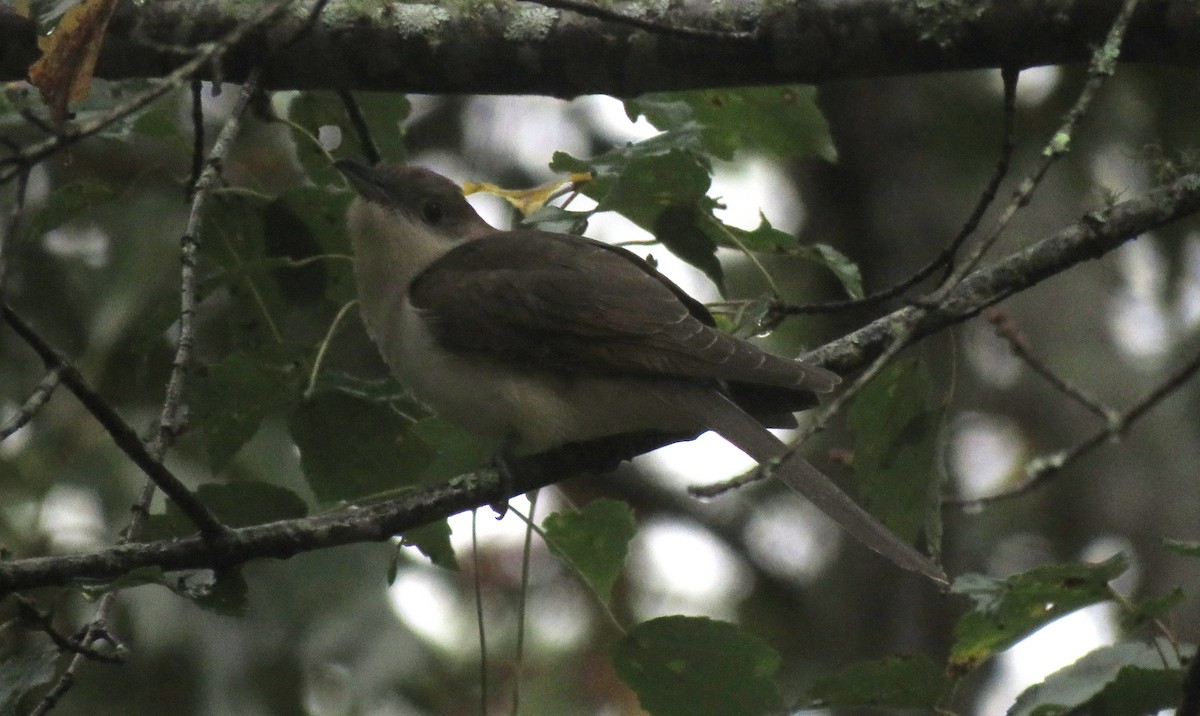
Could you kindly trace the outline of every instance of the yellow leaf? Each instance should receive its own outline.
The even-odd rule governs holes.
[[[503,198],[525,215],[529,214],[545,205],[548,201],[566,187],[589,181],[592,177],[587,173],[571,174],[567,179],[555,180],[534,188],[521,190],[505,189],[491,183],[467,182],[463,184],[463,192],[467,195],[480,192],[492,194]]]
[[[38,87],[55,121],[61,123],[68,117],[68,103],[83,99],[88,95],[93,74],[108,23],[117,5],[117,0],[84,0],[64,14],[55,30],[50,35],[39,38],[38,44],[44,55],[29,68],[30,82]]]

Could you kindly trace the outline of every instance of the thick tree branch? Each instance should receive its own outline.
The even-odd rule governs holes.
[[[464,510],[489,504],[501,499],[494,474],[480,473],[384,503],[318,516],[235,529],[214,551],[198,537],[144,544],[127,544],[80,555],[31,558],[0,563],[0,595],[13,590],[65,583],[77,578],[111,579],[135,568],[154,565],[167,570],[192,569],[234,564],[257,558],[286,558],[300,553],[354,542],[377,541]],[[1084,218],[1056,234],[966,277],[937,308],[905,307],[808,355],[810,360],[843,373],[856,370],[874,360],[899,335],[910,334],[910,342],[972,317],[984,309],[1088,259],[1097,258],[1145,232],[1200,211],[1200,175],[1187,175],[1172,183]],[[620,460],[673,440],[659,436],[607,440],[522,459],[514,464],[513,494],[519,494],[583,472],[609,469]]]
[[[649,91],[703,87],[801,82],[907,73],[1084,62],[1102,40],[1118,11],[1120,0],[958,0],[933,3],[914,0],[857,0],[686,2],[664,12],[657,3],[622,3],[619,11],[663,27],[711,31],[714,36],[692,37],[510,0],[466,7],[443,3],[357,3],[350,0],[331,0],[309,32],[295,34],[310,21],[314,0],[305,0],[262,31],[239,41],[220,68],[226,80],[240,83],[251,67],[264,62],[264,85],[269,88],[350,89],[438,93],[520,93],[569,97],[590,93],[630,96]],[[253,12],[257,4],[194,0],[160,0],[150,3],[123,3],[112,23],[96,73],[103,78],[157,77],[189,58],[177,50],[217,40]],[[1199,66],[1200,8],[1193,0],[1145,0],[1130,26],[1123,55],[1125,60]],[[32,24],[0,13],[0,81],[22,79],[36,54]]]

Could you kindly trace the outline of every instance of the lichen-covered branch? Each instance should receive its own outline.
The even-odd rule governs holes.
[[[708,2],[621,4],[620,11],[650,22],[642,26],[516,0],[482,3],[457,0],[423,3],[394,3],[330,0],[313,23],[314,0],[303,0],[277,21],[240,41],[218,69],[227,81],[241,82],[251,67],[264,63],[265,88],[372,90],[435,93],[535,94],[568,97],[589,93],[630,96],[649,91],[703,87],[825,81],[831,79],[981,68],[1015,68],[1086,61],[1117,16],[1120,0],[720,0]],[[150,3],[124,3],[111,23],[96,75],[106,78],[157,77],[190,58],[180,50],[216,40],[252,14],[257,4],[199,0],[160,0]],[[1143,0],[1128,29],[1122,60],[1200,66],[1200,6],[1191,0]],[[36,56],[33,25],[0,10],[0,81],[21,79]],[[656,31],[655,26],[704,31],[699,33]]]

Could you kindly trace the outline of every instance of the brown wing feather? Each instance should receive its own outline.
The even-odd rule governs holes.
[[[581,237],[529,231],[498,232],[458,246],[439,259],[414,281],[409,292],[414,305],[423,311],[440,343],[450,350],[494,354],[504,359],[556,370],[679,376],[703,380],[721,380],[824,393],[839,379],[828,371],[776,356],[712,328],[708,312],[641,259],[624,250]]]

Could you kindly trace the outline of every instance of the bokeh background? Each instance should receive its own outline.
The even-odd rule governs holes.
[[[247,566],[250,608],[241,620],[212,614],[158,586],[122,592],[112,626],[132,652],[125,666],[87,665],[59,714],[369,714],[383,716],[478,713],[479,661],[472,580],[482,578],[494,712],[505,713],[517,673],[513,661],[525,533],[519,520],[479,513],[479,550],[472,554],[470,515],[451,520],[460,570],[449,572],[404,548],[393,584],[386,580],[394,545],[359,545]],[[961,604],[850,542],[812,506],[769,484],[703,503],[687,496],[684,487],[738,474],[750,464],[719,440],[703,438],[656,452],[603,477],[574,479],[541,495],[538,514],[603,495],[629,501],[641,524],[612,607],[625,620],[682,612],[737,621],[783,654],[782,688],[797,701],[815,679],[853,661],[892,654],[944,653]],[[155,419],[169,363],[189,160],[188,97],[179,93],[157,107],[162,131],[83,143],[33,172],[28,222],[9,252],[8,299],[70,356],[131,423],[143,429]],[[839,161],[808,157],[785,164],[747,153],[718,166],[712,194],[727,203],[726,221],[753,229],[761,211],[801,241],[831,243],[859,264],[868,291],[898,282],[928,262],[957,233],[991,174],[1001,141],[1001,83],[997,72],[832,82],[818,92]],[[1182,640],[1195,642],[1200,628],[1198,563],[1161,548],[1162,538],[1200,539],[1200,390],[1187,383],[1123,437],[1087,455],[1034,494],[971,511],[947,507],[944,555],[948,571],[1007,575],[1044,563],[1099,559],[1124,551],[1134,566],[1116,585],[1131,596],[1186,592],[1170,621]],[[1193,219],[1154,233],[1004,303],[1046,364],[1105,403],[1120,408],[1146,392],[1197,349],[1200,318],[1200,233]],[[947,496],[985,496],[1015,482],[1028,459],[1072,445],[1102,426],[1097,418],[1045,385],[979,319],[927,339],[910,353],[926,364],[948,406],[943,435]],[[1200,94],[1194,71],[1126,66],[1106,86],[1073,143],[994,255],[1037,241],[1114,197],[1136,196],[1195,152]],[[72,397],[61,391],[31,425],[0,445],[0,541],[12,555],[71,552],[111,545],[143,480]],[[415,96],[402,128],[408,158],[460,180],[526,187],[554,178],[547,165],[554,150],[586,157],[654,134],[653,126],[630,121],[618,99]],[[522,714],[639,714],[636,699],[613,673],[607,655],[614,633],[575,577],[535,539],[530,556]],[[1121,634],[1112,608],[1102,604],[1061,619],[970,677],[955,700],[962,713],[1002,714],[1022,688]],[[269,421],[223,473],[210,474],[200,440],[185,433],[168,463],[191,483],[259,479],[306,491],[287,426]],[[1016,149],[1002,201],[1029,167],[1081,89],[1082,68],[1046,68],[1023,72],[1018,93]],[[305,182],[290,130],[260,113],[249,117],[225,173],[234,185],[270,195]],[[887,307],[790,320],[766,339],[776,351],[793,355],[859,327]],[[0,335],[0,416],[13,412],[42,374],[30,351],[6,331]],[[767,263],[791,302],[842,298],[837,282],[819,265],[781,258]],[[334,344],[335,360],[370,375],[383,371],[358,325],[348,325]],[[721,298],[706,278],[659,248],[637,246],[689,291],[708,302]],[[724,253],[730,298],[758,298],[767,288],[749,261]],[[84,623],[95,606],[76,594],[36,594],[64,625]],[[816,461],[840,480],[851,472],[829,456],[853,442],[837,424],[811,445]],[[622,218],[593,219],[588,234],[611,242],[648,239]],[[205,86],[204,101],[211,137],[236,93]],[[473,198],[488,219],[503,226],[516,218],[499,199]],[[215,345],[229,314],[210,305],[205,333]],[[132,86],[106,83],[93,101],[99,105]],[[281,93],[270,104],[285,117],[294,95]],[[4,115],[15,139],[33,135]],[[319,340],[324,325],[297,326]],[[352,140],[329,133],[327,147]]]

